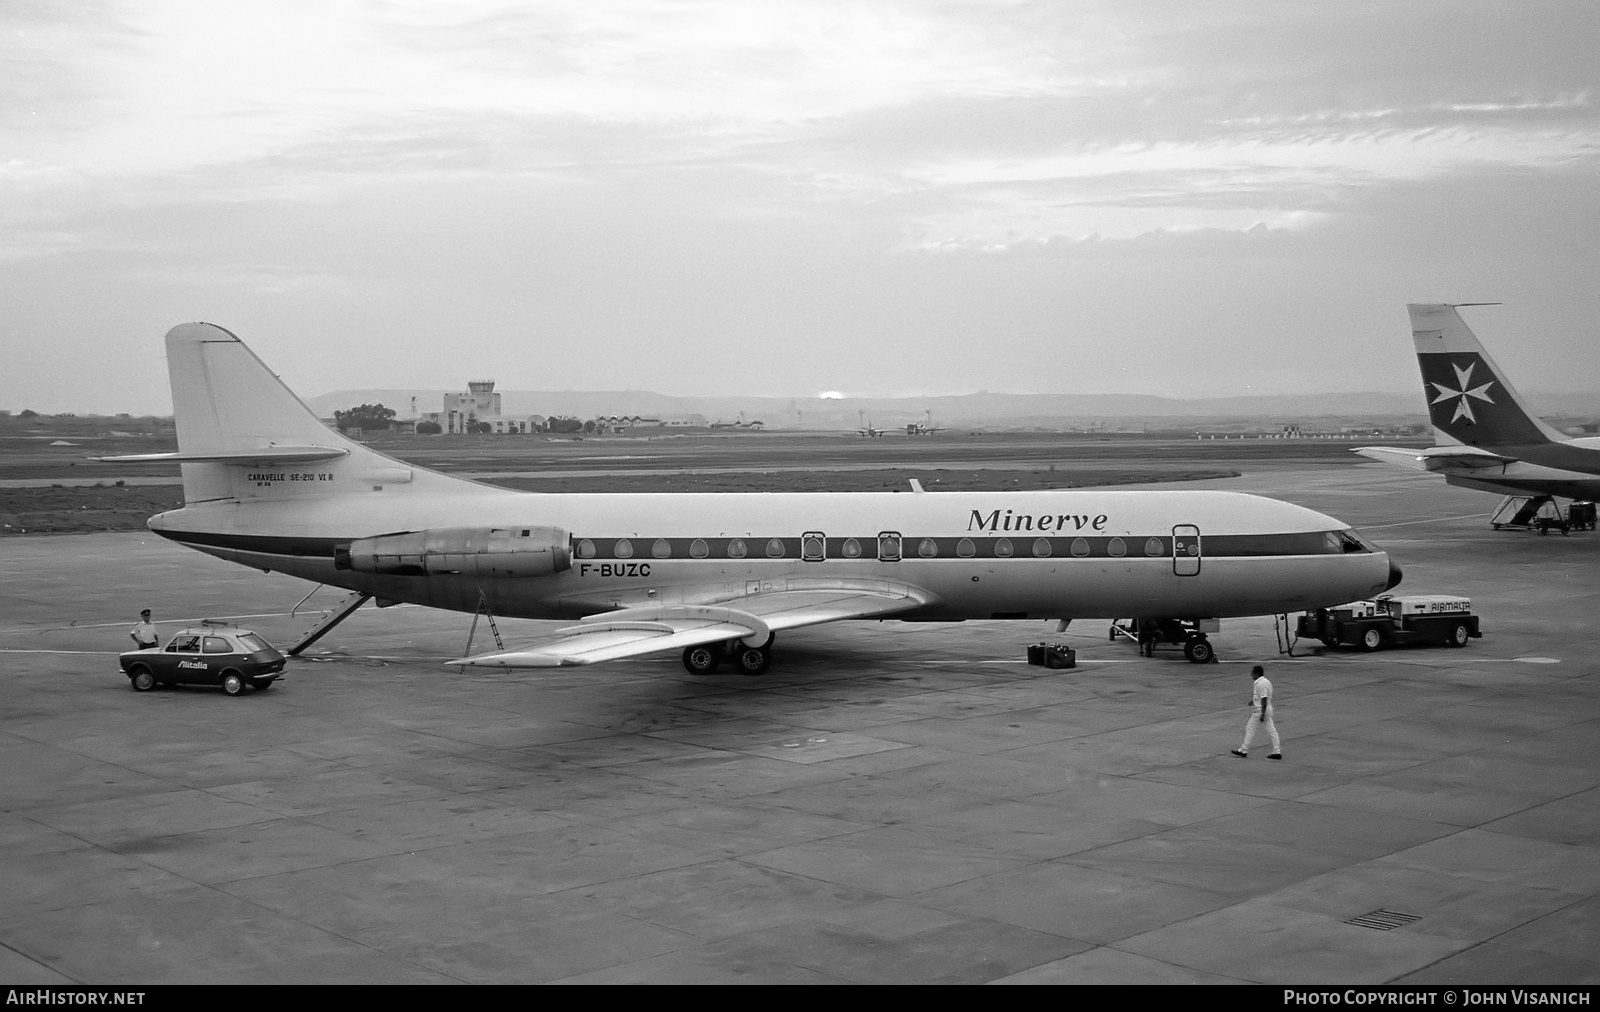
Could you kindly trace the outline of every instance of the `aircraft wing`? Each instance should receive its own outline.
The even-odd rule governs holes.
[[[514,668],[582,665],[736,639],[762,644],[776,631],[841,620],[885,617],[922,607],[932,600],[929,594],[909,585],[878,582],[843,582],[795,580],[784,589],[740,597],[726,603],[632,607],[591,616],[526,647],[452,660],[449,665]]]
[[[1452,469],[1468,469],[1503,468],[1508,464],[1516,462],[1516,458],[1509,457],[1468,446],[1447,445],[1416,449],[1385,447],[1356,447],[1353,452],[1380,461],[1422,471],[1440,471]]]
[[[720,619],[708,613],[727,609],[684,609],[681,614],[628,618],[629,610],[606,613],[604,621],[587,622],[555,631],[548,639],[517,649],[477,655],[446,662],[452,666],[522,668],[583,665],[726,640],[767,635],[761,622],[749,615],[742,622],[732,617]]]

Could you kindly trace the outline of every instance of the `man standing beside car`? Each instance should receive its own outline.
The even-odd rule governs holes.
[[[151,621],[151,609],[145,609],[140,612],[140,622],[130,630],[130,636],[137,645],[138,649],[147,649],[159,646],[159,633]]]

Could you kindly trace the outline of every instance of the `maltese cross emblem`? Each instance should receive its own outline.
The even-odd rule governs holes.
[[[1454,398],[1459,398],[1451,419],[1452,424],[1464,417],[1470,424],[1475,424],[1476,420],[1471,405],[1471,399],[1476,399],[1492,405],[1496,403],[1485,392],[1494,384],[1492,380],[1476,387],[1470,387],[1471,379],[1476,363],[1469,363],[1465,368],[1452,364],[1457,383],[1457,389],[1453,389],[1442,383],[1431,381],[1431,385],[1439,392],[1430,404],[1439,404]]]

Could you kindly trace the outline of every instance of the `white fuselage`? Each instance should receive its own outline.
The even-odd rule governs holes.
[[[1247,494],[1205,491],[1058,491],[987,493],[525,494],[455,481],[436,495],[412,486],[320,498],[312,487],[256,500],[201,503],[152,518],[153,531],[231,561],[372,594],[384,599],[473,612],[484,599],[496,614],[534,618],[570,618],[632,606],[700,603],[842,582],[887,581],[924,590],[929,603],[904,618],[934,620],[1009,618],[1219,617],[1273,613],[1331,605],[1374,595],[1392,582],[1389,557],[1349,534],[1347,525],[1309,509]],[[523,579],[357,572],[335,566],[334,547],[361,538],[441,528],[519,528],[556,528],[568,538],[570,569]]]

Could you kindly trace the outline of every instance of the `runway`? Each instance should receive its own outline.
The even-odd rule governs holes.
[[[1,538],[0,627],[0,980],[12,983],[327,982],[1596,983],[1600,968],[1600,690],[1593,638],[1600,593],[1600,535],[1542,536],[1488,529],[1495,498],[1375,464],[1306,468],[1266,465],[1240,478],[1182,485],[1262,492],[1319,509],[1361,526],[1407,569],[1402,593],[1452,592],[1472,597],[1485,633],[1465,649],[1278,655],[1271,618],[1223,621],[1217,665],[1191,666],[1174,650],[1144,660],[1097,622],[1075,623],[1064,638],[1049,623],[841,624],[783,634],[767,676],[689,676],[674,657],[547,672],[467,675],[440,662],[463,652],[471,617],[407,607],[357,612],[272,689],[233,698],[202,688],[133,693],[115,664],[140,607],[152,607],[165,632],[205,615],[242,615],[273,642],[288,643],[316,617],[284,615],[309,585],[227,564],[141,533]],[[1286,761],[1233,758],[1248,710],[1250,663],[1272,675]],[[1079,668],[1053,672],[1022,663],[1026,643],[1065,638],[1079,650]],[[1390,931],[1349,923],[1377,910],[1410,916]],[[550,624],[501,620],[508,643]]]

